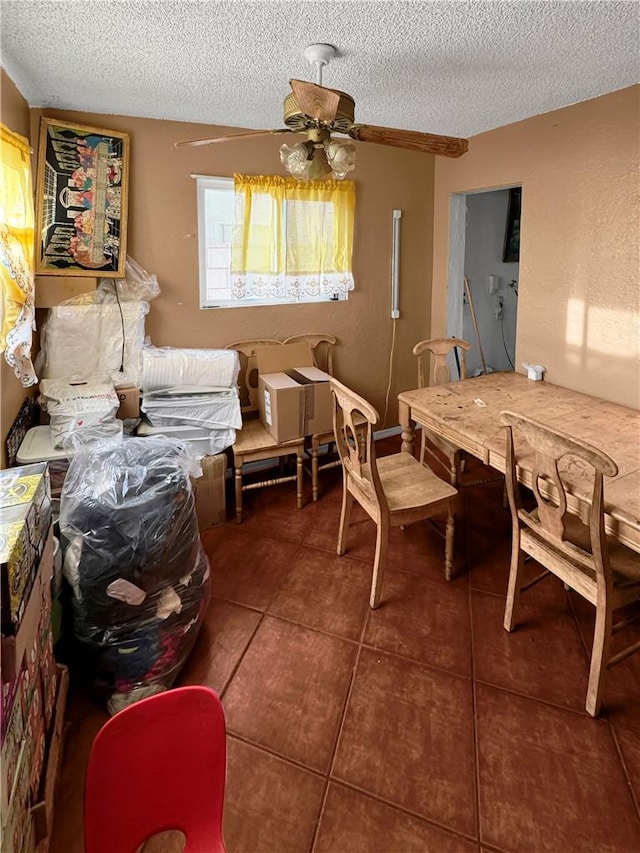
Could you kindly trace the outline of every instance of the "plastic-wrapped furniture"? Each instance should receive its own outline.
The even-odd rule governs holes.
[[[222,823],[226,765],[226,735],[223,709],[217,694],[205,686],[188,686],[175,689],[143,700],[119,712],[102,727],[92,744],[85,782],[84,809],[85,853],[134,853],[149,837],[171,830],[180,830],[186,837],[185,853],[225,853],[222,832]]]
[[[60,509],[60,527],[64,548],[64,574],[72,589],[73,624],[78,659],[112,713],[134,701],[170,687],[195,642],[209,594],[209,565],[201,544],[190,477],[202,473],[196,458],[183,443],[166,438],[148,437],[77,442],[62,491]]]

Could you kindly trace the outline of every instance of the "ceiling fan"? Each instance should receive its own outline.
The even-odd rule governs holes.
[[[306,134],[307,140],[291,146],[282,145],[280,149],[281,161],[292,175],[301,179],[344,178],[355,166],[355,147],[351,142],[335,140],[332,134],[341,134],[360,142],[368,142],[455,158],[462,156],[468,149],[468,141],[464,139],[372,125],[355,123],[355,101],[349,94],[322,86],[322,69],[338,53],[331,44],[312,44],[304,50],[305,59],[316,66],[317,83],[290,79],[291,92],[284,99],[284,128],[269,130],[259,130],[218,137],[179,142],[176,146],[197,146],[271,134]]]

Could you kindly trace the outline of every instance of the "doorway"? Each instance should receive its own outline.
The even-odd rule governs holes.
[[[467,376],[474,376],[489,372],[514,370],[519,278],[519,250],[521,186],[454,195],[451,200],[447,335],[465,338],[473,346],[467,357]]]

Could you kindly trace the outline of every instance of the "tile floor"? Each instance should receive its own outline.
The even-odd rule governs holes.
[[[584,712],[593,613],[551,576],[527,593],[526,623],[510,636],[501,627],[509,557],[509,524],[500,484],[467,490],[467,536],[458,536],[459,561],[466,549],[469,567],[450,583],[444,582],[443,539],[426,523],[393,532],[382,606],[373,613],[367,605],[376,528],[363,513],[355,513],[347,556],[334,555],[341,494],[340,471],[323,473],[323,498],[296,512],[294,491],[287,485],[248,492],[244,524],[231,522],[202,534],[212,564],[213,597],[197,644],[178,682],[208,684],[221,694],[228,726],[228,762],[224,830],[228,853],[451,853],[513,851],[561,853],[640,850],[640,655],[629,658],[610,672],[606,693],[607,711],[596,721]],[[107,715],[88,694],[76,686],[70,695],[65,755],[58,790],[52,853],[82,853],[82,777],[91,741]],[[379,452],[398,450],[399,438],[379,441]]]

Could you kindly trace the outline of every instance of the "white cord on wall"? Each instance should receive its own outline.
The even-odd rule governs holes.
[[[392,339],[389,361],[389,374],[388,385],[385,398],[385,407],[383,420],[382,422],[383,426],[386,425],[388,412],[390,389],[391,391],[392,378],[393,360],[395,347],[396,333],[397,319],[393,318]]]

